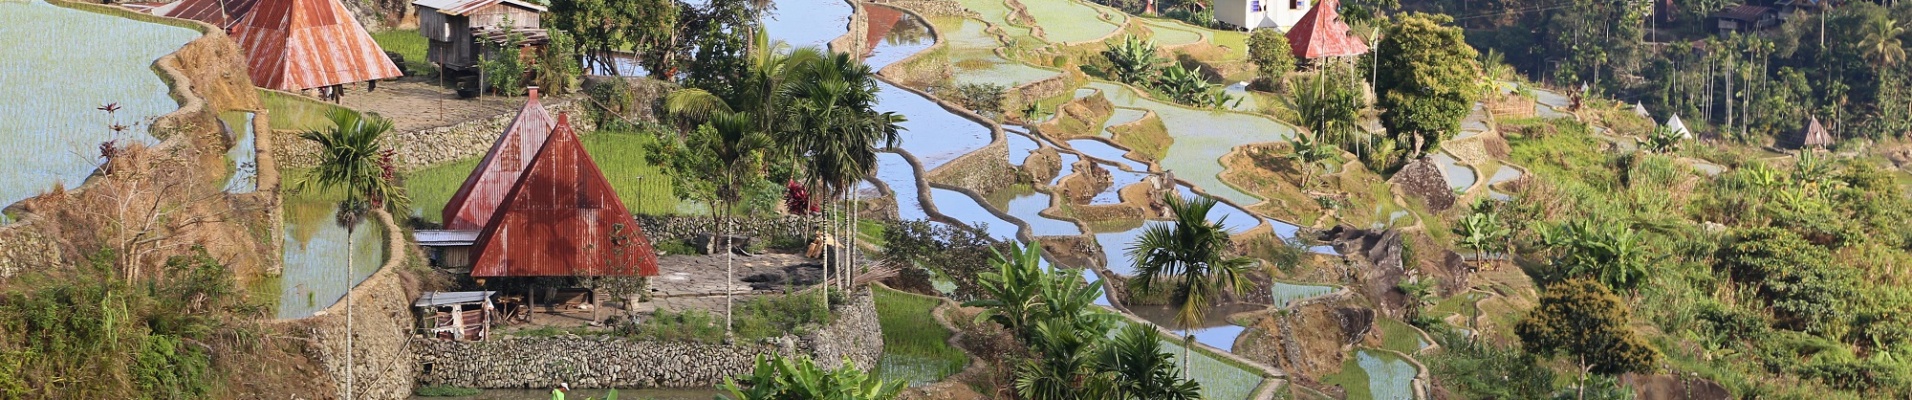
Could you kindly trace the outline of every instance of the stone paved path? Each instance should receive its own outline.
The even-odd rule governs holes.
[[[476,99],[459,99],[453,89],[437,85],[437,82],[421,78],[406,78],[395,82],[381,82],[375,92],[366,93],[363,86],[349,88],[341,101],[342,105],[357,110],[374,112],[394,121],[394,132],[406,132],[448,126],[468,121],[488,119],[503,114],[514,113],[524,105],[524,97],[482,96]]]

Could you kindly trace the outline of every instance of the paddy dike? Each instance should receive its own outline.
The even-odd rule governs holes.
[[[220,112],[258,110],[261,104],[247,77],[239,47],[218,28],[191,21],[155,17],[116,7],[53,0],[20,4],[0,4],[0,8],[20,7],[49,15],[43,18],[105,19],[110,26],[150,26],[165,31],[184,32],[191,37],[176,49],[138,67],[138,74],[158,73],[159,94],[175,102],[156,116],[120,116],[129,121],[142,117],[156,117],[138,128],[150,133],[151,140],[116,140],[124,148],[116,159],[86,167],[99,167],[78,184],[51,184],[53,189],[6,207],[8,215],[19,217],[0,229],[0,276],[5,277],[23,268],[63,268],[93,249],[126,247],[125,243],[158,240],[125,250],[152,264],[191,251],[191,245],[202,245],[216,259],[224,260],[244,280],[259,276],[278,265],[272,234],[278,200],[275,189],[241,194],[226,193],[226,173],[209,176],[209,171],[228,171],[233,168],[226,156],[231,149],[242,146],[222,130]],[[92,114],[73,118],[85,121],[101,121],[94,131],[106,131],[107,114],[92,108],[116,101],[107,98],[80,111]],[[86,150],[73,156],[97,160],[100,142],[72,144]],[[261,173],[257,182],[261,188],[277,188],[279,178],[276,173]],[[120,223],[141,228],[124,230],[118,235],[100,235],[105,227]],[[35,65],[32,70],[88,70],[82,66]],[[132,211],[123,205],[158,203],[157,212]],[[132,40],[111,35],[93,35],[83,40]],[[68,150],[16,149],[44,153],[62,153]],[[257,163],[270,166],[272,159],[262,154]],[[87,63],[85,56],[57,59]],[[36,146],[58,145],[52,141],[39,141]],[[262,114],[254,118],[260,122],[270,117]],[[256,136],[252,139],[263,142],[272,139]]]

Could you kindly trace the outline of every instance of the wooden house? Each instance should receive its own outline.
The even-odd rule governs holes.
[[[1744,33],[1773,27],[1779,25],[1779,14],[1776,9],[1770,7],[1750,5],[1740,5],[1716,12],[1708,18],[1714,22],[1713,27],[1716,33],[1723,35],[1730,32]]]
[[[418,8],[419,33],[428,39],[427,59],[448,70],[464,71],[476,68],[484,51],[482,40],[496,44],[513,32],[522,34],[533,44],[549,41],[541,27],[540,15],[548,9],[544,6],[520,0],[418,0],[411,3]]]
[[[445,340],[466,341],[483,341],[488,335],[495,308],[490,298],[497,292],[489,291],[476,291],[474,292],[426,292],[415,300],[414,307],[420,311],[420,331],[428,337]]]

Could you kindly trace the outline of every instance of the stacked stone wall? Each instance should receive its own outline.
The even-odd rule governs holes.
[[[810,356],[825,368],[837,368],[846,359],[861,370],[873,369],[882,352],[882,333],[872,297],[866,289],[853,298],[850,303],[836,308],[837,318],[831,324],[800,334],[730,345],[635,340],[616,336],[495,337],[485,342],[458,342],[424,339],[413,339],[419,369],[417,385],[486,388],[548,388],[563,382],[578,388],[671,388],[708,387],[722,383],[724,378],[750,374],[757,355]]]
[[[395,158],[401,170],[409,172],[482,155],[488,152],[509,123],[516,117],[516,113],[506,113],[486,119],[469,121],[449,126],[391,133],[384,139],[395,152]],[[316,144],[291,137],[291,132],[274,132],[283,136],[274,141],[273,154],[283,168],[304,169],[314,167],[318,159]],[[576,132],[587,134],[595,131],[595,126],[589,118],[576,117],[584,115],[580,100],[567,100],[551,99],[545,105],[546,111],[555,116],[562,112],[571,112],[575,117],[570,119]]]

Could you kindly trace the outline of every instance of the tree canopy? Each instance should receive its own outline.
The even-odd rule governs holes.
[[[1449,16],[1412,13],[1400,17],[1387,27],[1378,50],[1377,107],[1383,110],[1380,115],[1382,124],[1401,146],[1405,146],[1409,157],[1418,157],[1459,132],[1461,119],[1467,115],[1480,94],[1478,88],[1480,77],[1476,51],[1466,43],[1459,27],[1445,25],[1453,20]]]

